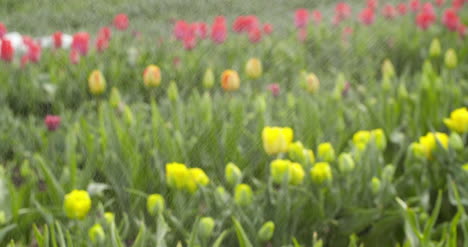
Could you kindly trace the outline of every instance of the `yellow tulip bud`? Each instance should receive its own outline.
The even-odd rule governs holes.
[[[197,185],[205,186],[209,184],[210,180],[209,178],[204,171],[200,168],[190,168],[189,171],[190,175]]]
[[[103,94],[106,88],[106,81],[101,71],[97,70],[93,70],[90,75],[88,79],[88,83],[89,91],[94,95],[98,95]]]
[[[98,224],[94,224],[90,229],[89,228],[88,235],[92,243],[96,244],[97,243],[103,243],[105,239],[105,234],[103,229],[101,225],[97,223]]]
[[[180,190],[185,189],[186,185],[186,181],[190,180],[190,176],[189,172],[187,168],[184,164],[176,163],[168,163],[170,164],[166,164],[166,176],[167,184],[171,187]]]
[[[221,84],[222,88],[226,91],[234,91],[240,88],[240,81],[239,76],[237,72],[233,70],[226,70],[222,73],[221,78]]]
[[[234,199],[237,204],[241,206],[247,206],[253,203],[253,194],[252,190],[250,186],[246,184],[238,184],[235,189],[235,192]]]
[[[298,185],[302,184],[305,174],[303,167],[300,164],[296,163],[291,163],[290,165],[290,169],[289,174],[290,172],[289,179],[289,183],[293,185]]]
[[[268,221],[261,227],[257,234],[260,241],[262,242],[266,242],[272,239],[274,232],[275,228],[275,224],[271,221]]]
[[[161,72],[159,67],[155,65],[150,65],[146,67],[143,73],[143,81],[146,87],[156,87],[160,85],[161,81]]]
[[[436,58],[434,57],[439,57],[441,53],[441,45],[439,39],[435,38],[436,39],[433,39],[430,45],[429,54],[430,56]]]
[[[354,160],[353,160],[352,156],[348,153],[343,153],[339,155],[338,160],[338,167],[341,172],[346,173],[347,173],[353,170],[355,166]]]
[[[168,93],[168,97],[172,102],[176,102],[178,100],[179,96],[177,84],[176,85],[175,81],[171,81],[168,88],[167,93]]]
[[[113,223],[115,219],[115,215],[111,212],[105,212],[104,214],[104,218],[107,224],[111,224]]]
[[[202,80],[203,86],[207,89],[209,89],[213,87],[214,85],[214,74],[212,69],[210,68],[208,68],[205,72],[203,78],[203,82]]]
[[[468,163],[464,163],[466,164],[462,165],[462,169],[466,172],[468,172]]]
[[[288,155],[291,160],[304,164],[306,162],[307,156],[306,158],[307,153],[302,143],[298,141],[297,142],[291,143],[289,146]]]
[[[449,129],[458,133],[463,134],[468,132],[468,112],[467,108],[463,107],[455,110],[450,114],[450,118],[443,119],[445,124]]]
[[[199,224],[198,232],[201,238],[204,239],[208,239],[212,235],[215,225],[213,218],[209,217],[204,217],[200,219]]]
[[[330,166],[327,162],[318,162],[311,168],[310,173],[313,182],[317,184],[321,184],[327,181],[331,181],[332,179],[332,172]]]
[[[393,179],[394,174],[395,170],[395,167],[392,165],[390,164],[385,166],[382,172],[382,179],[387,182],[391,182]]]
[[[453,132],[450,134],[449,141],[449,147],[450,147],[455,150],[459,151],[463,150],[464,146],[464,144],[462,139],[460,135],[455,132]]]
[[[382,65],[382,74],[383,78],[389,79],[393,79],[391,78],[395,77],[395,71],[394,67],[392,63],[389,59],[385,59]]]
[[[165,207],[165,201],[163,197],[159,194],[152,194],[147,197],[147,205],[146,203],[148,213],[153,216],[157,215],[163,212]]]
[[[282,184],[283,181],[289,181],[289,176],[290,176],[289,172],[290,168],[290,163],[292,163],[288,160],[282,160],[278,159],[273,161],[270,164],[270,173],[272,178],[274,182],[278,184]]]
[[[306,90],[310,93],[315,93],[319,90],[320,86],[320,81],[317,76],[313,73],[308,73],[305,79],[306,85]]]
[[[258,79],[262,74],[262,64],[260,60],[256,58],[250,58],[246,64],[245,69],[247,76],[251,79]]]
[[[280,153],[287,152],[290,145],[293,139],[293,131],[291,128],[269,127],[265,127],[262,132],[263,147],[267,154],[271,155]]]
[[[318,156],[320,160],[328,162],[331,162],[335,160],[335,152],[333,146],[328,142],[324,143],[319,144],[318,149]]]
[[[381,185],[380,179],[376,178],[378,177],[373,177],[371,181],[371,189],[373,194],[377,194],[379,192]]]
[[[371,132],[366,130],[361,130],[357,132],[353,135],[353,144],[356,145],[362,145],[366,146],[369,141],[370,141],[371,137]]]
[[[420,136],[419,142],[421,149],[421,150],[428,159],[432,159],[432,155],[434,151],[440,145],[445,149],[449,148],[448,147],[448,140],[449,140],[448,136],[444,133],[436,132],[435,134],[431,132],[426,135],[421,137]]]
[[[226,165],[225,172],[225,178],[227,182],[231,185],[236,185],[241,182],[242,178],[242,173],[240,169],[233,163],[229,163]]]
[[[445,54],[445,59],[444,59],[446,67],[449,69],[453,69],[457,67],[458,62],[457,55],[454,49],[448,49]]]
[[[120,104],[121,100],[121,98],[119,90],[117,88],[113,87],[111,90],[110,99],[109,97],[109,102],[111,106],[116,107]]]
[[[387,143],[384,131],[381,129],[374,129],[376,130],[372,130],[371,133],[373,137],[375,143],[378,149],[383,150],[386,148]]]
[[[414,157],[421,158],[425,158],[425,154],[423,150],[423,148],[421,144],[417,142],[413,142],[409,147],[409,149],[414,156]]]
[[[64,210],[67,216],[68,217],[72,219],[83,219],[88,213],[91,208],[91,199],[87,191],[81,190],[73,190],[73,191],[65,195],[64,202]]]

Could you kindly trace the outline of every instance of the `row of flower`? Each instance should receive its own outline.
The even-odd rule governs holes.
[[[365,8],[359,12],[358,19],[364,25],[370,25],[374,23],[376,18],[376,13],[382,12],[383,17],[389,20],[393,20],[400,16],[406,16],[409,9],[414,14],[415,22],[418,28],[426,30],[437,21],[437,8],[444,8],[440,17],[440,21],[449,31],[456,32],[463,38],[466,34],[466,27],[460,15],[466,0],[453,0],[451,6],[446,6],[445,1],[437,0],[434,4],[430,2],[423,3],[418,0],[412,0],[407,3],[403,2],[395,6],[391,4],[386,4],[380,7],[377,0],[368,0]],[[26,35],[21,35],[17,33],[7,33],[7,28],[0,22],[0,58],[6,62],[11,62],[17,53],[21,56],[22,67],[31,62],[36,64],[40,59],[43,47],[66,48],[71,48],[69,56],[71,64],[79,63],[80,58],[88,54],[90,47],[90,34],[86,32],[78,32],[71,36],[59,31],[48,37],[38,39],[34,39]],[[176,20],[174,24],[173,35],[175,39],[181,41],[186,50],[193,50],[199,41],[210,37],[214,44],[224,43],[227,38],[228,30],[226,17],[219,16],[214,19],[212,26],[205,22],[195,22],[191,23],[184,20]],[[239,16],[232,22],[232,30],[236,33],[246,33],[250,42],[257,43],[262,40],[262,36],[271,34],[274,29],[271,23],[262,23],[256,16],[250,15],[248,16]],[[309,15],[308,9],[297,9],[294,16],[294,24],[298,31],[298,39],[304,42],[307,38],[310,15],[316,26],[322,24],[323,14],[318,10],[313,10]],[[352,17],[352,8],[346,2],[341,2],[336,5],[332,19],[333,25],[338,25]],[[108,48],[110,43],[112,30],[108,25],[99,29],[94,41],[97,52],[102,52]],[[124,14],[118,14],[113,21],[114,30],[126,31],[129,26],[129,18]],[[342,34],[346,37],[353,33],[352,24],[347,24]],[[134,32],[134,36],[139,36],[138,32]]]

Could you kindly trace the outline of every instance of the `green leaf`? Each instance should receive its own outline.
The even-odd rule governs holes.
[[[244,230],[239,221],[234,217],[232,217],[232,221],[233,221],[236,233],[239,243],[239,247],[253,247],[253,246],[247,236],[247,235]]]
[[[168,233],[169,227],[165,221],[163,215],[161,214],[159,214],[157,220],[156,242],[156,246],[162,247],[166,247],[167,245],[164,239],[166,234]]]
[[[215,241],[213,245],[211,246],[214,247],[220,247],[223,245],[221,245],[224,239],[230,231],[228,230],[224,230],[218,237]]]

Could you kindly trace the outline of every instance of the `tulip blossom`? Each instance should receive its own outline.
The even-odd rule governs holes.
[[[312,19],[315,23],[316,24],[318,25],[319,24],[322,22],[322,14],[319,10],[316,10],[312,11]]]
[[[386,4],[383,9],[382,11],[382,15],[387,19],[394,19],[396,17],[397,13],[397,12],[394,6],[390,4]]]
[[[263,26],[263,32],[267,35],[271,34],[273,31],[273,25],[269,23],[265,23]]]
[[[400,15],[405,15],[407,12],[407,5],[405,3],[401,3],[397,5],[397,10]]]
[[[54,131],[60,126],[61,120],[60,116],[52,115],[47,115],[44,120],[44,122],[46,126],[49,131]]]
[[[7,33],[7,29],[4,24],[0,22],[0,38],[1,38]]]
[[[127,29],[129,25],[128,15],[122,13],[117,15],[116,15],[113,21],[114,27],[117,29],[122,31]]]
[[[303,28],[307,26],[309,16],[308,13],[307,9],[297,9],[295,13],[294,21],[296,28],[301,29],[299,28]]]
[[[224,17],[219,16],[217,17],[216,17],[211,29],[211,38],[214,43],[219,44],[224,43],[227,37],[227,30]]]
[[[11,62],[13,60],[14,52],[14,48],[10,40],[2,40],[1,44],[0,53],[0,57],[3,61],[7,62]]]
[[[461,24],[460,19],[455,9],[451,8],[450,8],[444,11],[442,18],[442,23],[451,31],[457,31],[458,26]]]
[[[252,43],[256,43],[260,42],[262,38],[262,34],[260,29],[256,28],[252,29],[248,32],[248,37],[250,42]]]
[[[370,8],[365,8],[360,12],[359,17],[360,21],[365,25],[370,25],[374,22],[375,18],[375,16],[374,11]]]
[[[73,36],[73,40],[71,46],[71,47],[73,50],[77,50],[81,56],[86,56],[88,52],[89,48],[89,40],[90,38],[88,33],[84,32],[79,32],[74,35]]]
[[[58,31],[56,32],[52,35],[54,46],[56,48],[61,48],[62,46],[62,32]]]

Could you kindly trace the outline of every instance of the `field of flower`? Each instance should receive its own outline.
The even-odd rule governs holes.
[[[468,0],[403,1],[276,1],[193,1],[192,9],[179,1],[88,1],[5,1],[0,6],[0,246],[116,246],[239,247],[404,246],[468,246],[468,49],[465,26],[468,22]],[[93,11],[84,11],[94,2]]]

